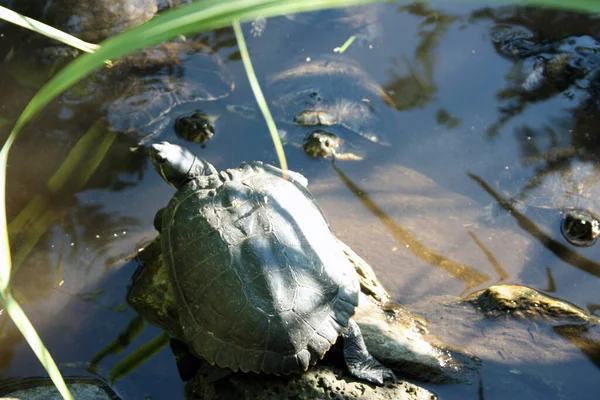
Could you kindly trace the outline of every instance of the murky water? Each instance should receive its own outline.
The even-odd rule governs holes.
[[[343,55],[356,61],[392,97],[394,106],[376,110],[382,117],[381,133],[390,146],[374,144],[345,131],[345,138],[367,154],[363,162],[336,162],[312,160],[291,143],[285,147],[290,168],[304,174],[337,235],[370,263],[398,302],[429,316],[433,332],[451,344],[467,348],[483,359],[481,381],[470,385],[428,386],[443,399],[594,399],[598,392],[598,354],[585,354],[567,340],[537,341],[534,332],[530,343],[486,342],[485,332],[446,330],[445,319],[430,310],[440,296],[459,296],[498,282],[526,284],[599,314],[600,244],[585,249],[571,246],[559,233],[560,216],[536,199],[520,211],[540,228],[542,236],[534,234],[496,204],[481,182],[506,197],[519,194],[536,174],[550,174],[581,166],[597,169],[600,154],[596,134],[598,106],[581,84],[537,95],[520,93],[519,63],[501,55],[494,45],[495,34],[505,26],[519,27],[554,41],[573,35],[599,36],[600,23],[593,17],[548,10],[456,5],[406,6],[388,5],[365,8],[366,22],[346,19],[353,11],[329,11],[269,20],[261,36],[252,37],[250,24],[244,26],[252,59],[261,83],[282,69],[308,58],[316,60],[344,43],[351,34],[359,37]],[[86,365],[136,317],[124,303],[132,269],[118,261],[154,238],[153,214],[169,200],[172,192],[152,169],[142,152],[130,152],[137,140],[129,135],[90,131],[106,111],[102,107],[119,98],[122,82],[91,81],[91,88],[55,102],[28,126],[14,146],[9,160],[7,196],[17,295],[56,360],[66,374],[86,374]],[[188,145],[220,169],[235,166],[246,159],[277,163],[264,122],[225,112],[226,105],[254,103],[230,29],[204,35],[204,42],[217,50],[236,83],[235,91],[224,100],[177,105],[171,112],[175,115],[198,108],[218,116],[215,135],[206,146]],[[51,65],[40,62],[40,48],[20,45],[24,33],[4,24],[0,51],[5,60],[0,81],[4,96],[0,117],[4,136],[29,99],[50,74]],[[114,385],[125,398],[183,398],[183,390],[171,352],[166,348]],[[0,377],[44,374],[41,367],[4,312],[0,316]],[[132,351],[161,333],[148,325],[120,354],[109,354],[98,361],[97,372],[105,378]],[[181,78],[194,82],[192,57],[181,66]],[[169,124],[158,138],[182,144]],[[310,130],[296,129],[289,134],[307,134]],[[75,167],[66,171],[65,159]]]

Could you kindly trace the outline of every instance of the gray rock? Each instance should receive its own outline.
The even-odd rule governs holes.
[[[401,377],[439,384],[466,382],[471,381],[472,373],[480,367],[479,360],[463,351],[449,347],[430,334],[427,321],[416,316],[406,308],[390,301],[390,296],[378,280],[370,265],[340,241],[348,258],[355,267],[360,279],[362,293],[354,319],[360,327],[367,347],[373,356],[384,364],[399,372]]]
[[[24,378],[0,380],[0,400],[62,400],[62,397],[49,378],[35,377],[30,378]],[[120,398],[108,385],[101,381],[96,379],[80,377],[65,377],[65,381],[73,397],[78,400],[120,400]]]
[[[377,387],[357,381],[345,379],[345,372],[340,368],[328,366],[316,366],[301,374],[297,374],[286,377],[279,377],[271,375],[261,375],[261,379],[256,379],[256,374],[246,374],[238,373],[230,375],[225,379],[213,383],[206,374],[199,374],[186,385],[186,395],[188,399],[238,399],[267,400],[290,399],[357,399],[382,400],[386,399],[407,400],[434,400],[438,397],[427,390],[407,382],[402,382],[381,387]]]

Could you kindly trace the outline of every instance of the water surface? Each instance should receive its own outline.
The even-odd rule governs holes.
[[[418,6],[378,5],[360,11],[374,22],[357,25],[345,19],[353,10],[330,11],[270,19],[261,37],[252,37],[249,23],[243,27],[260,83],[298,60],[316,59],[344,43],[352,34],[359,37],[343,55],[356,61],[390,94],[395,106],[378,110],[387,121],[381,128],[391,145],[381,146],[354,140],[368,152],[364,162],[332,162],[312,160],[291,144],[285,147],[290,168],[304,174],[337,235],[371,264],[396,300],[417,312],[428,312],[440,296],[460,296],[501,281],[528,285],[598,313],[600,267],[585,270],[577,260],[577,253],[593,262],[600,259],[600,244],[586,249],[571,247],[576,261],[565,262],[494,205],[494,200],[468,173],[476,175],[504,196],[518,193],[535,173],[549,166],[547,154],[565,153],[570,163],[597,164],[599,151],[595,132],[597,109],[582,106],[589,94],[577,87],[539,99],[527,100],[521,112],[505,121],[503,109],[514,100],[502,95],[520,83],[511,73],[516,63],[500,55],[492,43],[493,34],[502,26],[517,26],[553,40],[572,35],[597,35],[600,26],[594,17],[549,10],[518,8],[487,8],[482,5],[434,4]],[[64,373],[81,375],[94,355],[112,341],[136,315],[124,302],[132,267],[118,261],[157,236],[152,226],[154,213],[168,202],[173,192],[152,169],[143,152],[130,152],[137,140],[130,134],[106,134],[93,137],[83,158],[89,160],[97,149],[107,148],[106,156],[89,179],[79,167],[57,192],[47,182],[103,113],[102,105],[119,97],[120,86],[108,81],[88,99],[69,102],[67,96],[53,103],[24,131],[11,152],[8,171],[8,221],[15,221],[33,200],[44,203],[11,238],[13,256],[19,264],[14,283],[19,299]],[[465,385],[429,387],[444,399],[568,399],[594,399],[598,391],[598,358],[584,356],[572,343],[559,338],[552,344],[564,347],[556,356],[532,332],[532,341],[511,348],[506,342],[485,347],[484,331],[476,338],[466,326],[464,335],[448,330],[443,318],[432,317],[432,332],[454,345],[467,348],[483,359],[481,382]],[[264,123],[225,112],[227,104],[254,104],[230,29],[204,35],[202,40],[216,48],[237,83],[234,93],[223,101],[175,107],[174,114],[201,108],[222,115],[216,122],[216,135],[205,148],[189,146],[220,169],[251,160],[278,163]],[[4,136],[51,68],[18,44],[25,34],[4,24],[0,43],[2,54],[7,57],[0,82],[5,98],[0,115],[7,123],[1,127]],[[169,349],[161,352],[114,385],[125,398],[183,398],[182,385]],[[0,373],[2,377],[44,374],[31,352],[4,313],[0,317]],[[523,211],[550,238],[567,246],[558,229],[559,215],[529,207]],[[106,356],[97,367],[103,377],[132,351],[161,332],[147,325],[142,334],[120,354]],[[169,125],[158,138],[183,144]]]

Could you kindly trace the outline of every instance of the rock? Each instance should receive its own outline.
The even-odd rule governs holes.
[[[366,344],[371,354],[385,365],[399,372],[403,378],[413,379],[426,382],[442,384],[447,383],[470,382],[472,373],[481,366],[477,358],[443,344],[437,338],[430,334],[427,321],[416,316],[406,308],[390,301],[390,296],[378,280],[370,266],[348,246],[340,241],[348,258],[355,267],[361,282],[361,297],[354,318],[360,327]]]
[[[256,375],[238,373],[230,375],[226,379],[211,383],[207,375],[199,374],[186,385],[186,398],[191,399],[247,399],[276,400],[284,398],[290,399],[362,399],[377,400],[381,399],[412,400],[434,400],[438,397],[427,390],[407,382],[402,382],[381,387],[376,387],[361,382],[340,378],[345,374],[342,369],[334,367],[315,366],[302,374],[296,374],[289,377],[280,377],[269,375],[263,375],[260,379],[256,379]]]
[[[138,253],[137,257],[140,265],[132,278],[132,282],[127,297],[127,302],[141,315],[149,322],[154,325],[162,328],[176,338],[184,338],[176,313],[174,292],[171,287],[161,251],[160,240],[155,240]]]
[[[473,305],[487,317],[497,317],[509,315],[515,317],[556,323],[560,322],[577,323],[600,322],[598,318],[590,315],[580,308],[565,301],[551,297],[529,287],[518,285],[495,285],[483,290],[473,293],[464,300]]]
[[[62,396],[54,386],[50,378],[34,377],[30,378],[24,378],[0,380],[0,400],[61,400]],[[73,397],[78,400],[120,400],[120,398],[109,386],[102,381],[96,379],[81,377],[64,377],[65,381]]]
[[[597,355],[600,348],[600,326],[598,318],[565,301],[551,297],[531,288],[517,285],[496,285],[463,298],[444,296],[430,297],[415,305],[427,319],[431,327],[436,330],[442,340],[455,346],[467,348],[487,365],[492,364],[511,365],[513,369],[523,369],[527,366],[536,365],[545,366],[560,363],[569,363],[581,359],[582,353],[594,363],[599,364]],[[529,368],[530,379],[544,380],[548,370]]]

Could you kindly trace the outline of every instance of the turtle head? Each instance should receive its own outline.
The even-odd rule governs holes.
[[[196,156],[188,150],[180,146],[163,141],[164,142],[151,144],[150,155],[154,168],[168,184],[178,189],[191,180],[199,176],[207,176],[217,173],[216,169],[208,162]]]

